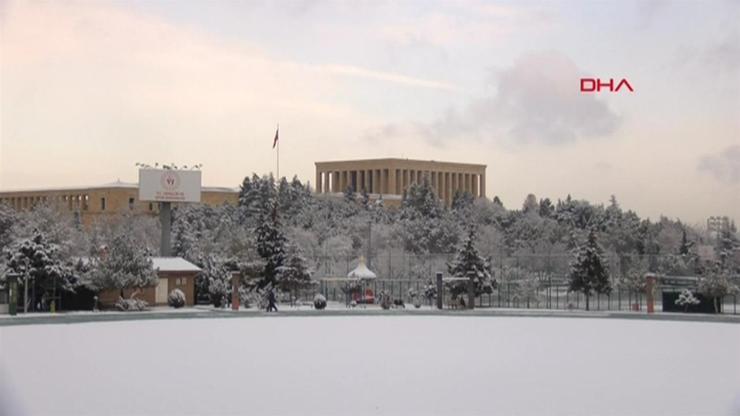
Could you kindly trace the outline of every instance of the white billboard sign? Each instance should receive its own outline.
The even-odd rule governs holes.
[[[163,169],[144,168],[139,170],[139,200],[144,201],[175,202],[200,202],[201,196],[201,171],[197,170],[185,170]]]

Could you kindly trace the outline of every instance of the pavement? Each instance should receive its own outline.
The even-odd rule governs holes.
[[[0,327],[26,325],[71,324],[144,320],[258,318],[364,316],[434,316],[457,317],[492,317],[565,318],[596,319],[622,319],[660,321],[705,322],[740,324],[740,314],[695,314],[658,312],[653,314],[642,312],[616,311],[589,311],[577,310],[573,311],[538,309],[513,309],[485,308],[470,310],[439,310],[426,307],[419,309],[410,308],[385,310],[378,308],[332,308],[321,310],[283,306],[280,312],[270,313],[254,309],[244,309],[236,311],[206,307],[197,307],[177,310],[169,309],[160,309],[138,312],[85,312],[35,313],[23,314],[13,317],[7,315],[0,317]]]

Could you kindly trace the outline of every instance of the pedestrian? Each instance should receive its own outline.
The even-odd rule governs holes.
[[[276,305],[276,297],[274,291],[275,290],[270,289],[268,293],[268,303],[267,312],[278,312],[278,309]]]

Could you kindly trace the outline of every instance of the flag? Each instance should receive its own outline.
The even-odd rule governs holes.
[[[276,146],[278,142],[279,138],[279,126],[276,131],[276,133],[274,139],[272,148],[274,149]]]

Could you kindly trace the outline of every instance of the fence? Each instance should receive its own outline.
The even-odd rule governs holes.
[[[397,279],[401,280],[426,279],[438,271],[446,271],[448,262],[453,261],[454,253],[429,254],[420,255],[408,253],[400,249],[372,250],[366,264],[381,278],[391,280]],[[506,255],[495,249],[481,250],[481,255],[490,256],[491,266],[499,281],[505,280],[498,277],[513,273],[539,273],[560,276],[567,276],[573,256],[569,253],[522,253],[511,255]],[[625,277],[632,271],[653,272],[670,275],[685,276],[695,275],[698,267],[697,260],[669,254],[659,255],[618,255],[614,253],[606,253],[605,257],[609,265],[610,275],[614,282]],[[359,254],[335,256],[323,255],[313,259],[317,277],[329,277],[344,276],[356,266]]]
[[[551,284],[544,284],[534,288],[522,288],[521,282],[500,282],[493,291],[476,297],[475,308],[547,309],[552,310],[586,310],[586,298],[581,292],[568,292],[568,286],[559,281]],[[409,290],[414,291],[423,304],[431,306],[437,302],[432,298],[425,297],[425,289],[435,287],[432,281],[417,279],[413,280],[403,279],[380,279],[351,282],[352,290],[348,290],[349,286],[347,281],[339,278],[319,279],[318,291],[331,301],[349,304],[354,300],[360,304],[372,300],[376,302],[378,294],[383,291],[389,294],[392,299],[402,300],[408,308],[414,302]],[[647,309],[646,297],[642,292],[617,287],[609,295],[592,295],[589,300],[589,309],[595,311],[643,311]],[[738,314],[738,295],[728,295],[721,299],[721,311],[725,314]],[[664,291],[680,291],[686,285],[665,284],[656,286],[655,309],[662,311],[662,298],[660,294]],[[449,291],[443,287],[443,304],[445,308],[452,308],[455,304]],[[309,302],[314,292],[303,292],[299,298]],[[467,296],[463,295],[463,299],[467,302]]]

